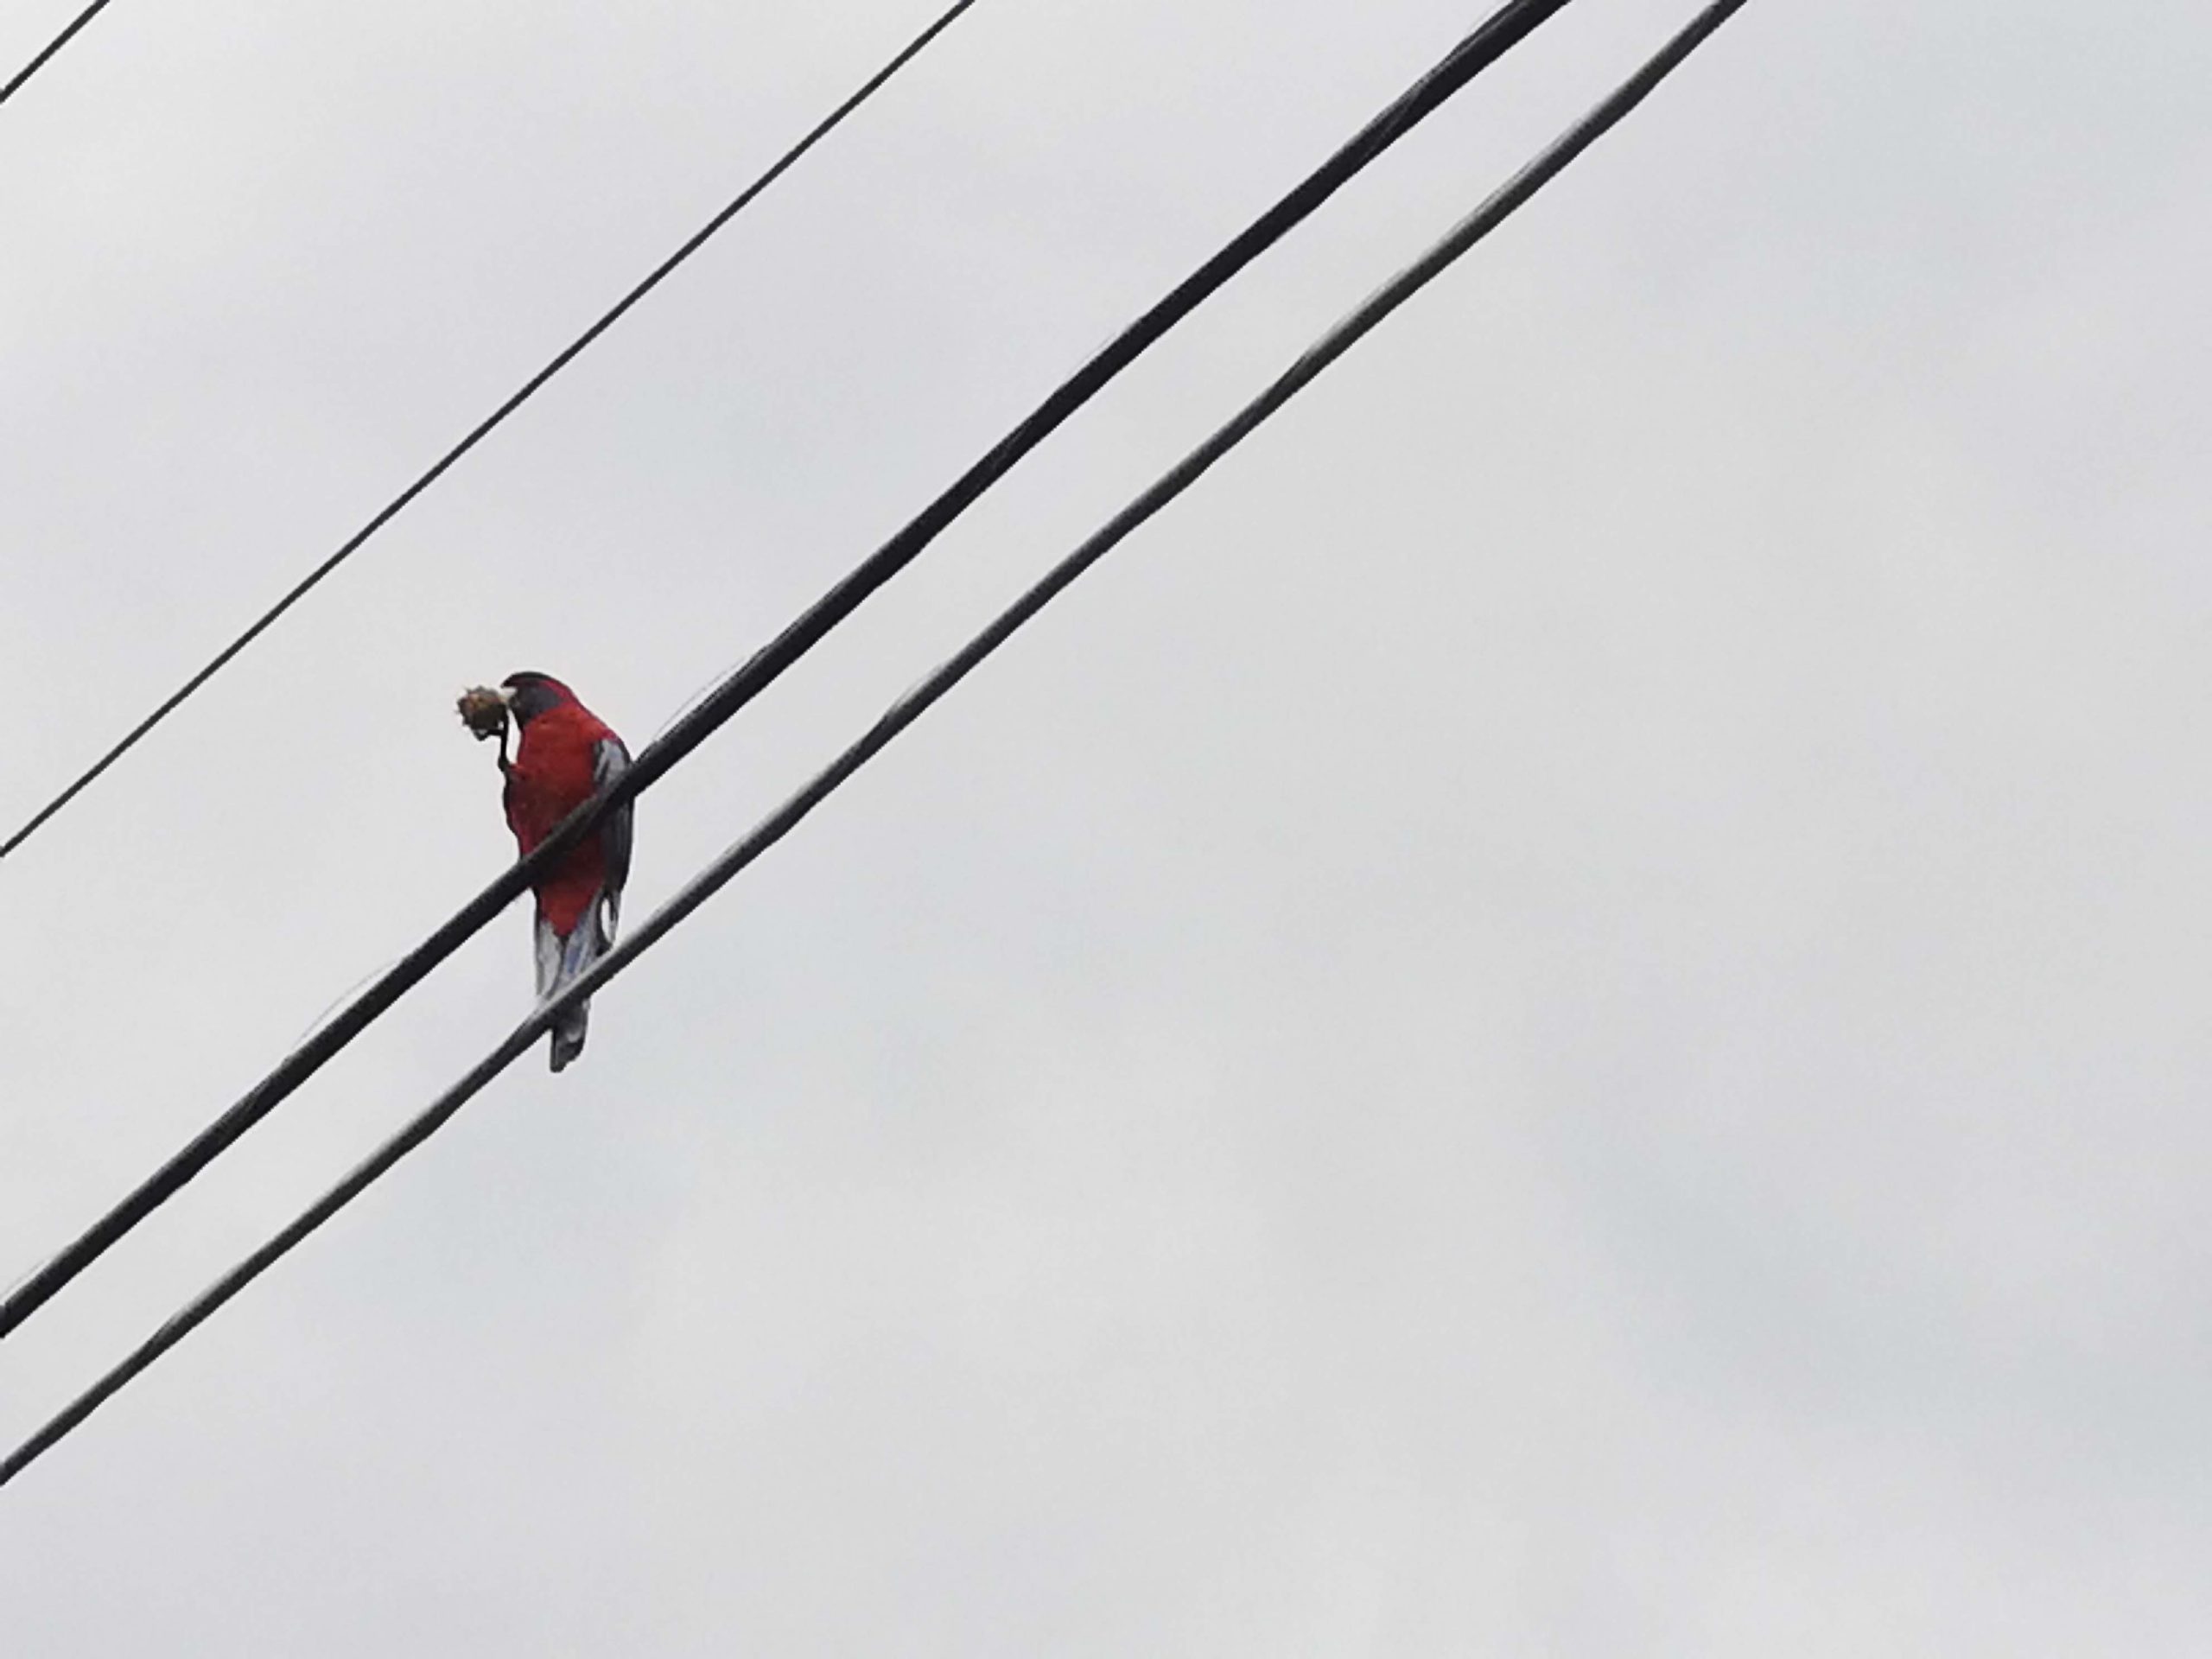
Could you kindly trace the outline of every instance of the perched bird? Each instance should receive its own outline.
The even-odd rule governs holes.
[[[523,671],[506,678],[496,692],[520,730],[513,760],[507,758],[504,721],[499,726],[504,811],[523,856],[528,856],[571,811],[628,767],[631,757],[621,740],[578,701],[568,686],[541,673]],[[627,800],[604,817],[590,834],[560,858],[535,884],[537,989],[541,1001],[577,977],[613,944],[632,849],[632,805]],[[550,1067],[556,1073],[579,1055],[585,1044],[588,1000],[569,1007],[551,1032]]]

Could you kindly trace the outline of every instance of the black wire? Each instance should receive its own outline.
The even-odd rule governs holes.
[[[568,1006],[594,995],[762,855],[1105,554],[1171,502],[1394,311],[1483,239],[1633,109],[1747,0],[1716,0],[1638,71],[1424,254],[1328,333],[1282,376],[1052,570],[961,651],[899,700],[866,734],[647,918],[632,935],[536,1011],[469,1073],[294,1222],[175,1315],[136,1351],[0,1464],[0,1486],[7,1483],[269,1267],[294,1248],[425,1141],[550,1028]]]
[[[16,74],[0,88],[0,105],[3,105],[55,55],[109,3],[111,0],[94,0]]]
[[[575,810],[531,856],[511,867],[71,1244],[0,1302],[0,1340],[255,1125],[518,894],[610,809],[647,788],[752,700],[928,545],[940,531],[1132,361],[1405,133],[1566,3],[1568,0],[1511,0],[1322,166],[1092,359],[938,498],[644,751],[616,783]]]
[[[978,0],[958,0],[564,349],[281,598],[0,846],[0,859],[4,859],[106,771],[554,378],[921,52]]]

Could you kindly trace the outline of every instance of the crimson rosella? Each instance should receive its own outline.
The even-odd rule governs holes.
[[[533,851],[569,813],[628,766],[631,756],[620,738],[580,702],[566,685],[538,672],[518,672],[503,682],[499,692],[519,728],[519,744],[512,762],[501,753],[505,817],[524,857]],[[537,882],[535,935],[537,994],[542,1001],[579,976],[613,944],[631,860],[632,804],[626,800]],[[550,1068],[556,1073],[581,1053],[585,1042],[588,1000],[568,1009],[551,1033]]]

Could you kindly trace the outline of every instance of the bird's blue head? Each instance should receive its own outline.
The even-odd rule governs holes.
[[[527,725],[532,719],[552,709],[576,702],[574,695],[565,684],[542,673],[526,671],[509,675],[500,687],[518,725]]]

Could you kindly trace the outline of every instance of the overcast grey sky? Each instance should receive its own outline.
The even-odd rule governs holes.
[[[601,998],[585,1061],[556,1082],[533,1057],[445,1134],[0,1497],[0,1610],[22,1656],[2195,1656],[2212,1649],[2204,118],[2212,21],[2200,6],[1759,1],[1618,136],[1129,544],[798,835]],[[1438,0],[995,0],[0,874],[0,1279],[29,1268],[167,1154],[510,855],[488,755],[454,722],[461,686],[533,666],[569,681],[638,747],[991,442],[1078,360],[1430,63],[1485,8]],[[937,1],[803,6],[120,1],[0,114],[0,818],[12,827],[911,34]],[[641,804],[632,915],[671,889],[1632,64],[1693,9],[1691,0],[1586,0],[1437,118],[1035,457],[851,626]],[[0,1351],[0,1440],[12,1445],[511,1027],[529,1005],[520,911],[483,936],[207,1177]],[[78,0],[13,0],[0,12],[0,68],[45,40]]]

